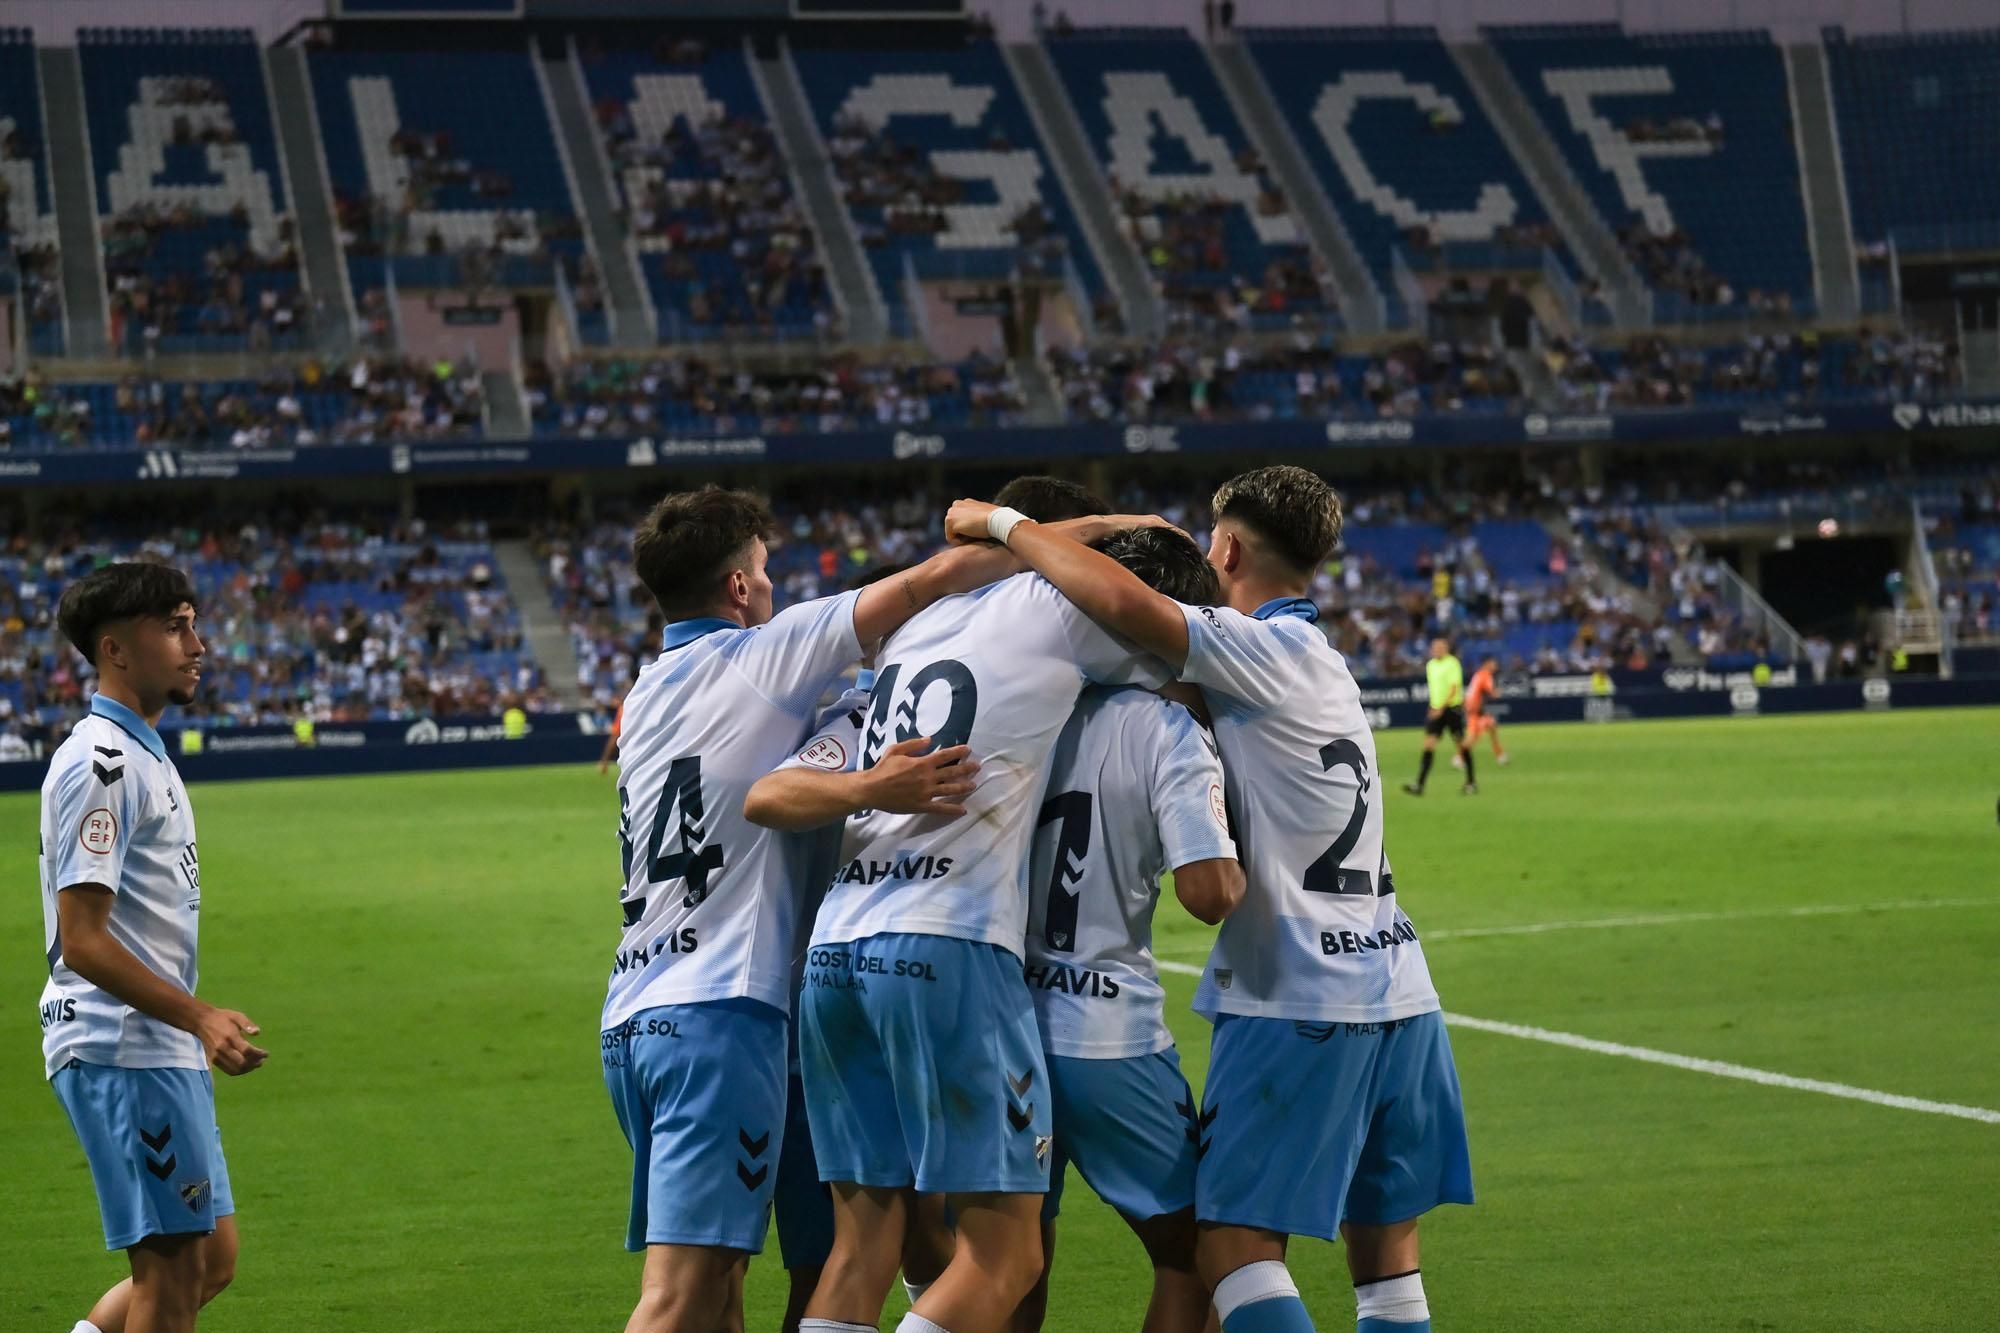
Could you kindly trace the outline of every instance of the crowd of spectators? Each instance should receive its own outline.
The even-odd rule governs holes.
[[[1690,405],[1715,395],[1809,402],[1855,397],[1900,401],[1925,398],[1963,382],[1957,344],[1923,331],[1873,332],[1863,328],[1855,341],[1826,342],[1817,332],[1754,334],[1723,348],[1677,343],[1655,336],[1636,337],[1619,350],[1607,353],[1584,338],[1551,338],[1542,354],[1560,393],[1569,406],[1591,410]]]
[[[553,706],[539,669],[524,655],[519,613],[499,576],[483,524],[432,526],[417,520],[336,522],[320,517],[291,523],[261,519],[103,533],[59,527],[42,533],[16,527],[0,546],[0,739],[0,744],[47,750],[60,742],[87,706],[93,673],[55,627],[55,602],[66,583],[109,559],[159,559],[193,571],[201,594],[200,629],[206,647],[203,684],[192,707],[170,709],[163,726],[287,725],[305,718],[320,724],[495,713],[511,705],[538,712]]]
[[[626,218],[637,245],[673,290],[686,292],[686,317],[697,326],[724,324],[771,328],[789,311],[810,309],[821,328],[831,327],[833,305],[810,225],[793,193],[774,134],[766,123],[752,118],[719,114],[699,126],[677,118],[656,143],[641,138],[625,102],[616,97],[599,100],[594,110],[624,191]],[[704,54],[700,43],[673,42],[664,55],[677,63],[699,63]],[[718,281],[718,267],[697,262],[702,255],[727,255],[727,281]]]
[[[273,366],[259,379],[205,383],[164,381],[148,375],[131,375],[113,384],[74,385],[51,382],[37,373],[0,379],[0,449],[89,447],[94,444],[170,444],[201,448],[237,448],[471,438],[482,430],[483,392],[477,368],[444,360],[431,363],[379,356],[358,358],[343,366],[308,360],[295,367]]]
[[[1202,339],[1172,339],[1152,347],[1057,348],[1050,353],[1050,370],[1070,419],[1083,421],[1262,420],[1302,417],[1404,418],[1426,411],[1458,412],[1518,407],[1524,395],[1519,379],[1498,348],[1472,341],[1411,342],[1372,356],[1343,355],[1329,339],[1301,336],[1262,345]]]
[[[207,338],[242,338],[251,352],[292,347],[311,322],[311,305],[298,281],[298,255],[289,218],[280,220],[276,242],[261,252],[253,242],[249,219],[241,206],[225,218],[213,218],[185,205],[170,207],[140,205],[102,223],[112,346],[148,354],[160,349],[164,340],[186,332]],[[175,234],[194,235],[203,249],[198,272],[163,261],[163,248]]]
[[[712,434],[770,434],[952,424],[1001,425],[1015,423],[1025,408],[1021,391],[1006,363],[976,355],[962,364],[916,364],[865,361],[853,356],[823,361],[806,370],[755,370],[720,366],[693,356],[575,361],[559,371],[537,361],[525,370],[525,393],[531,417],[540,427],[591,439],[663,431]]]

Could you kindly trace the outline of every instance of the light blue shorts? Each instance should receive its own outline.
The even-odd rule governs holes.
[[[813,1146],[801,1078],[795,1072],[789,1079],[786,1126],[774,1202],[780,1253],[786,1270],[809,1269],[823,1266],[831,1250],[834,1226],[831,1191],[821,1179]]]
[[[625,1246],[634,1252],[656,1244],[712,1246],[759,1253],[766,1237],[787,1108],[786,1015],[757,1001],[737,999],[653,1008],[600,1035],[604,1076],[620,1125],[634,1153],[631,1208]]]
[[[1155,1054],[1119,1059],[1089,1059],[1049,1055],[1047,1059],[1054,1098],[1054,1152],[1049,1191],[1041,1216],[1052,1221],[1059,1213],[1065,1166],[1072,1162],[1099,1197],[1123,1214],[1139,1220],[1175,1213],[1194,1206],[1197,1159],[1194,1098],[1180,1068],[1177,1051],[1171,1047]]]
[[[1038,1026],[1017,956],[990,944],[930,935],[882,934],[855,943],[810,948],[801,1005],[800,1052],[814,1146],[822,1179],[883,1188],[912,1187],[925,1192],[1044,1193],[1048,1184],[1051,1121],[1050,1092]]]
[[[1198,1219],[1333,1240],[1342,1221],[1376,1226],[1410,1220],[1440,1204],[1474,1202],[1460,1090],[1441,1012],[1411,1018],[1376,1024],[1318,1023],[1221,1015],[1215,1025],[1200,1121],[1197,1211]]]
[[[183,1068],[128,1068],[94,1065],[72,1060],[52,1077],[51,1084],[84,1148],[99,1201],[107,1250],[125,1249],[152,1235],[212,1234],[218,1218],[234,1214],[233,1196],[216,1120],[210,1072]]]

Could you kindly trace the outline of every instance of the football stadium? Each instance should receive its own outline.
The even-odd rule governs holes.
[[[2000,1292],[2000,7],[1952,0],[0,0],[0,861],[10,1062],[0,1080],[0,1333],[860,1333],[1919,1330],[1996,1327]]]

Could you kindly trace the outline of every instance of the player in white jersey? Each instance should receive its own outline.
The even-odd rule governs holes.
[[[1313,1327],[1284,1263],[1286,1237],[1296,1234],[1344,1238],[1362,1333],[1427,1333],[1430,1324],[1418,1269],[1417,1217],[1438,1203],[1472,1201],[1459,1090],[1439,1007],[1413,926],[1398,907],[1385,851],[1375,748],[1347,666],[1313,623],[1318,612],[1302,594],[1339,537],[1339,501],[1319,477],[1296,467],[1269,467],[1239,476],[1216,492],[1210,562],[1218,572],[1227,606],[1188,608],[1158,594],[1101,555],[993,506],[962,500],[947,518],[952,539],[1001,541],[1104,625],[1157,654],[1211,700],[1248,884],[1244,905],[1225,923],[1198,991],[1196,1008],[1216,1024],[1200,1126],[1206,1146],[1197,1179],[1198,1257],[1227,1333],[1296,1333]]]
[[[1211,925],[1224,919],[1242,899],[1244,879],[1229,830],[1222,765],[1214,741],[1189,708],[1138,689],[1093,689],[1085,692],[1056,746],[1035,839],[1024,974],[1035,1001],[1050,1077],[1054,1133],[1050,1190],[1042,1212],[1044,1273],[1014,1320],[1015,1333],[1034,1333],[1042,1327],[1065,1166],[1072,1161],[1099,1196],[1116,1208],[1143,1244],[1155,1271],[1145,1333],[1201,1333],[1207,1322],[1211,1294],[1196,1272],[1195,1180],[1199,1140],[1195,1105],[1164,1020],[1164,995],[1151,951],[1152,924],[1163,872],[1173,871],[1175,894],[1193,915]],[[1214,573],[1191,543],[1157,529],[1140,529],[1112,538],[1098,548],[1177,601],[1206,605],[1219,597]],[[1173,558],[1171,568],[1147,568],[1147,550]]]
[[[1159,665],[1102,631],[1041,580],[1016,578],[930,609],[885,643],[861,743],[863,768],[887,743],[918,734],[970,745],[983,768],[965,817],[947,824],[871,811],[848,831],[856,852],[835,877],[814,928],[801,1016],[801,1058],[821,1174],[836,1184],[836,1242],[804,1329],[866,1328],[876,1318],[896,1271],[911,1191],[949,1194],[957,1230],[955,1252],[943,1275],[920,1297],[903,1328],[971,1333],[1004,1328],[1040,1272],[1038,1196],[1046,1192],[1050,1118],[1046,1066],[1019,962],[1027,911],[1027,860],[1050,751],[1086,681],[1154,684],[1164,679]],[[1077,525],[1099,537],[1125,526],[1121,519],[1096,519]]]
[[[922,606],[1008,572],[1004,552],[968,563],[947,552],[891,581],[773,614],[764,540],[776,526],[757,496],[712,488],[667,496],[641,522],[634,536],[634,566],[667,618],[660,656],[643,671],[625,700],[619,787],[623,928],[603,1010],[601,1048],[606,1084],[635,1157],[628,1248],[647,1250],[641,1295],[628,1330],[714,1330],[729,1316],[732,1272],[762,1246],[782,1143],[786,1098],[786,1040],[798,917],[811,862],[809,845],[745,822],[741,808],[748,786],[789,755],[812,724],[819,699],[871,640],[886,635]],[[919,800],[896,787],[879,799],[923,810],[925,775],[940,768],[913,758]]]
[[[195,589],[181,571],[159,564],[118,563],[96,569],[65,591],[57,617],[64,635],[98,671],[90,712],[55,753],[42,790],[40,872],[49,978],[40,1005],[45,1070],[85,1150],[100,1203],[106,1248],[127,1249],[132,1277],[104,1293],[76,1333],[180,1333],[194,1328],[198,1310],[232,1280],[238,1247],[233,1198],[217,1126],[209,1065],[236,1076],[259,1068],[267,1054],[246,1039],[259,1031],[246,1016],[196,998],[200,882],[192,805],[155,727],[167,705],[192,703],[204,649],[195,627]]]

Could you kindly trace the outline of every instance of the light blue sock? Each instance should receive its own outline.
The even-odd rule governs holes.
[[[1357,1312],[1357,1333],[1430,1333],[1431,1327],[1428,1308],[1419,1270],[1412,1271],[1356,1286]]]
[[[1314,1326],[1282,1261],[1265,1261],[1247,1265],[1229,1274],[1217,1286],[1213,1300],[1225,1333],[1314,1333]]]

